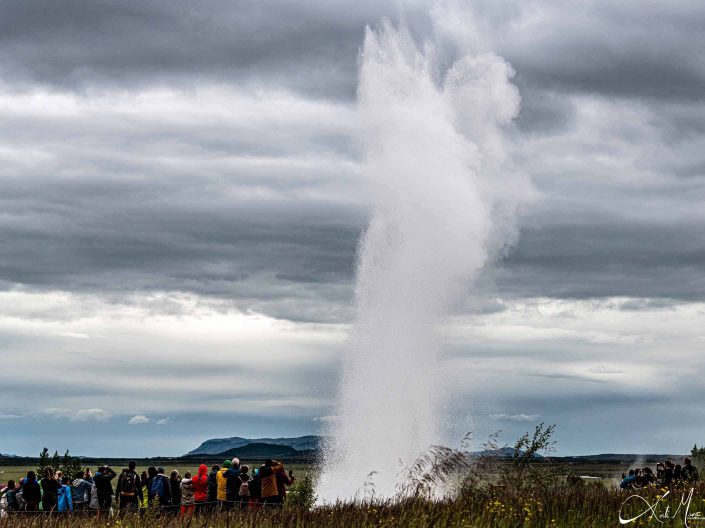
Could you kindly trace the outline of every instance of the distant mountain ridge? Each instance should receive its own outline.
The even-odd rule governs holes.
[[[185,456],[200,455],[218,455],[254,444],[265,444],[290,447],[297,451],[309,451],[319,449],[321,444],[321,437],[314,435],[308,435],[306,436],[287,438],[264,438],[250,439],[242,437],[219,438],[206,440],[197,448],[187,453]],[[261,451],[263,448],[257,448]]]
[[[602,453],[600,454],[585,455],[543,456],[539,454],[535,454],[532,458],[571,461],[586,461],[621,463],[631,463],[635,461],[642,461],[646,463],[653,463],[663,461],[670,459],[675,460],[683,458],[688,455],[660,454],[613,453]],[[481,457],[512,458],[514,455],[514,448],[508,446],[493,450],[477,451],[469,453],[471,457]]]
[[[241,447],[230,449],[218,455],[224,458],[228,458],[237,457],[241,459],[266,459],[295,458],[300,456],[301,454],[311,452],[309,451],[301,451],[289,446],[276,444],[252,443]],[[203,455],[194,455],[198,457]]]
[[[630,464],[636,462],[652,464],[670,459],[674,461],[683,459],[687,455],[663,454],[612,453],[600,453],[602,454],[580,455],[568,455],[558,456],[552,455],[544,456],[536,454],[531,457],[537,460],[541,459],[568,462],[576,462],[585,463],[589,462]],[[509,459],[514,457],[514,447],[503,447],[494,450],[476,451],[468,454],[472,457],[493,457],[503,459]]]
[[[686,454],[646,454],[624,453],[603,453],[592,455],[579,455],[559,457],[554,457],[557,458],[583,460],[593,460],[605,462],[617,462],[628,463],[636,461],[642,461],[646,463],[662,462],[671,458],[674,462],[678,460],[690,455]]]

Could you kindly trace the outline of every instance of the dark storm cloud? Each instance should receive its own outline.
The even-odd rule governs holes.
[[[225,82],[273,83],[338,98],[352,96],[358,49],[364,24],[376,22],[383,14],[395,13],[386,2],[332,2],[318,3],[239,1],[217,0],[198,4],[186,1],[150,0],[143,2],[118,3],[106,1],[60,0],[49,2],[41,0],[12,0],[0,6],[0,40],[5,50],[0,63],[6,83],[23,89],[37,84],[65,89],[142,86],[146,84],[197,83],[206,79]]]
[[[285,161],[312,150],[333,155],[331,164],[360,157],[347,131],[324,127],[301,134],[299,126],[279,130],[272,125],[221,123],[205,126],[199,119],[169,122],[125,114],[85,114],[66,119],[34,113],[4,116],[0,129],[10,148],[42,146],[56,161],[32,171],[5,165],[2,197],[0,280],[7,286],[92,292],[174,290],[235,299],[244,307],[306,320],[349,312],[330,307],[349,304],[356,242],[366,220],[362,209],[291,196],[281,202],[252,204],[232,198],[232,192],[263,189],[286,194],[336,184],[329,168],[290,169]],[[158,1],[124,3],[28,0],[4,2],[0,8],[3,81],[13,89],[50,88],[84,93],[141,88],[175,82],[178,86],[217,82],[293,88],[313,99],[318,93],[348,100],[354,91],[356,59],[365,23],[376,23],[382,15],[397,17],[397,9],[386,3],[211,2],[206,4]],[[631,99],[651,98],[643,127],[654,127],[675,156],[667,158],[662,150],[639,161],[645,169],[690,180],[700,177],[705,162],[697,154],[704,131],[688,100],[702,96],[701,24],[705,10],[696,4],[590,2],[570,11],[558,2],[535,3],[534,12],[490,2],[480,12],[501,37],[496,48],[514,65],[523,98],[518,132],[528,137],[560,138],[577,127],[575,93]],[[585,199],[582,222],[566,221],[574,212],[557,198],[548,205],[538,225],[526,224],[517,247],[493,273],[501,294],[580,298],[618,295],[696,300],[705,294],[701,265],[704,253],[699,221],[676,224],[655,219],[647,224],[605,223],[603,211],[626,206],[612,186],[580,186],[576,193],[563,178],[537,174],[542,192],[550,196],[578,194]],[[201,169],[201,165],[229,155],[284,160],[282,168]],[[612,128],[613,141],[585,145],[587,157],[612,142],[639,143],[634,131]],[[693,186],[671,185],[669,205],[692,202]],[[421,6],[409,5],[407,20],[422,28]],[[161,162],[176,151],[185,155],[168,166]],[[550,151],[541,158],[544,167],[554,162]],[[646,192],[632,186],[635,203]],[[197,172],[212,170],[212,176],[194,178]]]
[[[401,12],[409,25],[429,30],[427,6],[407,1],[400,10],[394,2],[271,2],[215,0],[197,5],[191,2],[157,0],[123,3],[70,0],[10,0],[0,6],[0,38],[5,51],[0,58],[3,81],[14,88],[31,88],[37,84],[61,89],[126,88],[151,84],[196,84],[205,80],[278,85],[338,98],[351,98],[355,87],[356,58],[365,24],[377,24],[383,16],[398,19]],[[619,96],[701,100],[705,90],[705,64],[701,32],[705,19],[705,8],[698,2],[611,2],[601,1],[583,2],[569,10],[562,2],[537,2],[525,7],[513,2],[483,2],[476,7],[491,41],[494,36],[496,49],[510,61],[518,73],[519,82],[532,88]]]
[[[610,223],[595,219],[587,224],[555,223],[523,230],[518,245],[501,266],[497,279],[500,290],[527,296],[550,296],[562,298],[584,298],[618,296],[702,301],[705,297],[705,275],[701,266],[705,259],[705,225],[689,224],[664,225],[658,224],[629,224],[615,218]]]
[[[42,214],[36,211],[0,231],[0,243],[5,248],[0,266],[0,273],[5,281],[38,289],[112,293],[141,291],[178,290],[209,296],[237,299],[243,309],[251,309],[253,304],[299,297],[303,303],[308,295],[322,302],[347,303],[352,274],[353,254],[362,223],[355,213],[311,204],[300,204],[301,212],[282,206],[253,208],[233,206],[221,209],[193,210],[177,201],[157,204],[137,201],[99,200],[89,198],[66,205],[66,211]],[[289,313],[289,318],[298,319],[302,314]],[[343,299],[335,284],[343,286]]]
[[[702,57],[703,41],[701,30],[705,21],[705,8],[702,3],[690,1],[664,2],[637,2],[630,0],[616,3],[602,0],[575,4],[569,10],[564,2],[543,2],[531,4],[524,12],[525,18],[512,20],[498,44],[501,53],[507,57],[529,85],[593,94],[671,99],[702,100],[705,92],[705,61]]]
[[[574,124],[574,112],[573,103],[566,97],[560,93],[542,89],[538,89],[527,84],[521,78],[516,80],[522,96],[521,111],[516,124],[522,132],[533,133],[543,135],[553,135],[570,129]]]
[[[3,189],[0,199],[0,242],[5,249],[0,262],[2,286],[93,293],[116,297],[136,292],[179,291],[231,300],[240,308],[301,321],[345,318],[350,297],[354,249],[364,223],[364,213],[347,198],[336,199],[337,190],[347,188],[355,177],[357,149],[349,137],[349,112],[342,106],[277,95],[267,100],[235,91],[212,91],[202,94],[176,92],[149,94],[127,99],[106,96],[87,103],[76,97],[48,96],[38,102],[30,96],[17,101],[6,95],[0,121]]]
[[[607,390],[567,394],[562,398],[556,399],[554,395],[543,392],[539,389],[533,388],[536,393],[510,396],[505,403],[511,408],[511,406],[528,409],[542,409],[550,413],[567,413],[576,412],[580,409],[591,408],[631,408],[668,403],[671,399],[670,395],[661,394],[644,390],[633,392],[627,392],[614,386]],[[573,382],[568,377],[563,380]]]

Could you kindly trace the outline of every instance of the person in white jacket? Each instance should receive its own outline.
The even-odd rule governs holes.
[[[190,472],[186,472],[180,484],[182,497],[181,498],[181,516],[189,516],[193,515],[195,508],[194,488],[192,481],[192,475]]]

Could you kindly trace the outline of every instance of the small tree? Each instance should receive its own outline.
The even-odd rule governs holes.
[[[543,422],[536,426],[532,436],[528,431],[518,439],[514,447],[511,468],[502,475],[502,484],[509,488],[519,489],[526,488],[544,487],[556,480],[558,469],[535,464],[537,455],[542,452],[549,454],[553,451],[556,442],[552,438],[555,429],[555,425],[544,426]]]
[[[544,428],[543,422],[536,426],[532,437],[530,439],[528,431],[518,439],[514,447],[513,460],[512,458],[514,468],[521,474],[528,468],[530,462],[542,451],[549,452],[553,450],[555,443],[551,438],[555,429],[555,424]]]
[[[37,469],[37,474],[38,478],[42,478],[46,467],[52,465],[51,457],[50,457],[48,448],[44,447],[39,456],[39,461]]]
[[[73,479],[77,472],[83,469],[81,461],[79,458],[71,456],[68,448],[65,453],[61,458],[59,465],[59,469],[63,475],[67,476]]]
[[[71,456],[69,450],[66,451],[63,456],[60,456],[56,450],[50,457],[48,448],[44,447],[39,456],[39,462],[37,470],[37,474],[39,479],[43,478],[45,469],[50,466],[56,471],[61,471],[63,475],[73,478],[78,471],[82,469],[82,465],[80,459]]]
[[[691,451],[691,457],[693,465],[701,472],[702,472],[705,465],[705,447],[699,447],[695,443]]]

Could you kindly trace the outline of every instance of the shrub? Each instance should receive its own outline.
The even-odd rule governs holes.
[[[292,508],[303,511],[310,511],[314,506],[317,500],[315,483],[311,476],[307,474],[302,479],[298,480],[296,485],[292,491],[287,497],[287,504]]]

